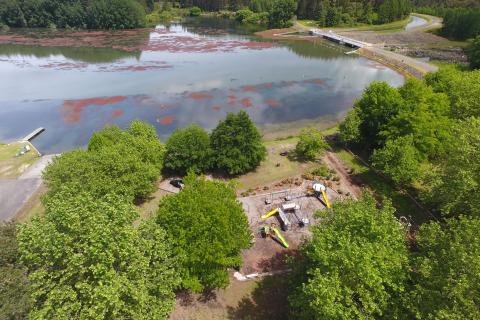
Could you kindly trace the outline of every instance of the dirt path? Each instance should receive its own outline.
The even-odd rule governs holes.
[[[339,178],[340,185],[340,189],[349,192],[356,200],[360,197],[362,193],[362,187],[358,183],[354,181],[349,173],[347,168],[342,162],[336,155],[334,152],[327,151],[323,160],[327,166],[335,171]]]

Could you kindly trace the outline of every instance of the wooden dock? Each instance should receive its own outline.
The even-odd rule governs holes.
[[[35,137],[41,133],[45,130],[43,127],[39,127],[41,128],[38,128],[33,131],[22,139],[21,141],[29,141],[33,139]]]

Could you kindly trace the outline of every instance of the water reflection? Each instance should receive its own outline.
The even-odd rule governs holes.
[[[142,119],[153,124],[162,138],[166,138],[175,128],[194,123],[210,129],[229,112],[246,110],[259,125],[280,124],[338,114],[348,109],[366,86],[373,80],[383,80],[398,86],[404,81],[400,75],[378,64],[357,56],[344,54],[346,48],[328,45],[323,42],[291,41],[264,41],[249,35],[249,30],[239,29],[234,22],[216,19],[187,20],[183,25],[160,26],[154,30],[133,30],[122,32],[85,32],[49,33],[45,35],[9,34],[5,36],[30,44],[0,45],[0,69],[3,75],[0,80],[0,140],[6,141],[19,138],[37,127],[46,127],[46,131],[35,140],[35,144],[45,153],[58,152],[85,145],[92,132],[110,124],[126,125],[133,119]],[[72,45],[72,38],[82,44],[91,43],[90,47]],[[0,43],[7,40],[0,35]],[[70,44],[63,48],[62,43]]]

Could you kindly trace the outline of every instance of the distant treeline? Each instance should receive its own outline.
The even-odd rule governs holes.
[[[89,1],[78,0],[0,0],[0,25],[6,25],[12,27],[48,27],[71,28],[108,29],[123,29],[141,27],[145,25],[145,10],[149,8],[153,7],[153,1],[148,0],[141,3],[135,0],[87,0]]]
[[[377,23],[387,23],[407,17],[411,10],[410,0],[379,0],[375,1],[367,0],[346,0],[335,2],[328,0],[297,0],[297,15],[298,19],[310,19],[318,21],[320,26],[353,25],[359,23],[364,23],[368,24]],[[181,5],[185,7],[196,6],[206,11],[231,10],[236,11],[244,8],[248,8],[254,12],[266,12],[272,7],[275,0],[181,0]]]
[[[453,0],[449,1],[427,0],[417,0],[413,3],[416,7],[415,11],[421,13],[444,17],[444,25],[441,32],[444,36],[461,40],[473,38],[480,34],[480,0]]]

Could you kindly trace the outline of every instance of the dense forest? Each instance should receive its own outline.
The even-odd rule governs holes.
[[[6,25],[12,27],[47,27],[70,28],[109,29],[125,29],[145,26],[145,10],[153,6],[153,1],[148,0],[141,3],[135,0],[93,0],[85,1],[75,0],[71,1],[67,0],[0,0],[0,25]]]

